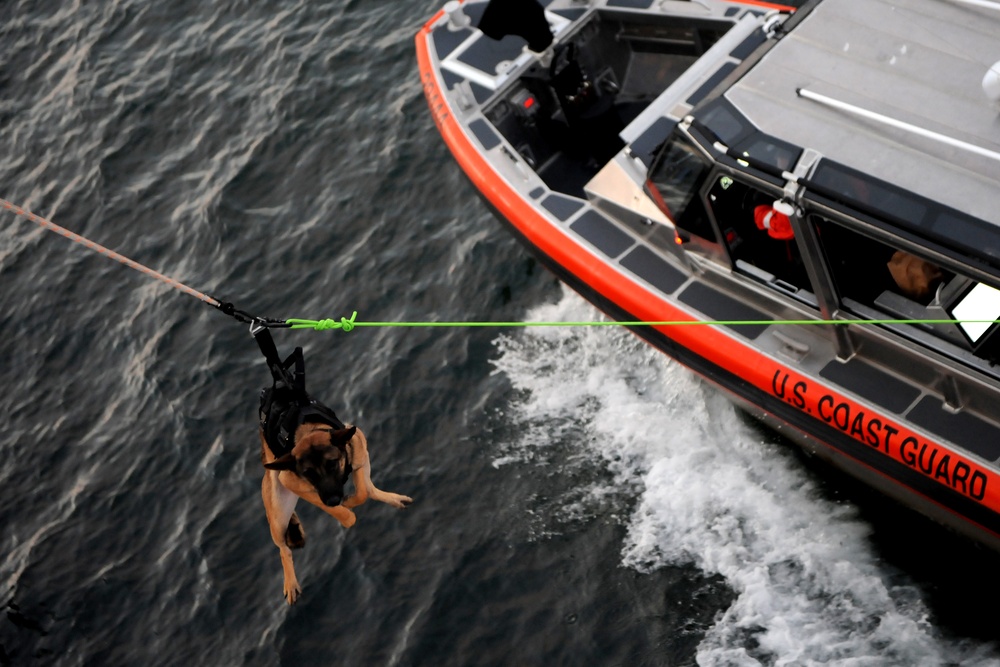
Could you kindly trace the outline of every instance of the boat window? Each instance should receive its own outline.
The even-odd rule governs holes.
[[[726,100],[719,98],[706,105],[704,109],[699,111],[697,115],[698,122],[710,130],[717,139],[730,146],[753,131],[754,127],[730,104]]]
[[[763,133],[742,116],[740,112],[724,98],[720,98],[707,105],[704,110],[698,112],[696,125],[710,134],[710,141],[718,140],[733,150],[736,156],[751,158],[757,163],[774,168],[767,170],[770,176],[776,176],[781,171],[791,170],[797,162],[802,152],[802,148]]]
[[[717,174],[708,194],[708,203],[722,233],[723,239],[736,270],[815,305],[812,288],[788,218],[773,208],[777,194],[763,191],[726,175]]]
[[[942,270],[934,264],[818,216],[813,216],[818,233],[838,294],[866,306],[876,306],[880,300],[897,301],[886,293],[911,301],[914,307],[928,305],[935,289],[946,277]]]
[[[646,187],[648,192],[661,210],[681,229],[701,237],[714,240],[715,236],[703,206],[696,196],[704,182],[711,165],[698,151],[679,136],[676,135],[664,145],[651,167]]]
[[[1000,230],[995,226],[973,217],[961,214],[950,209],[942,209],[930,220],[929,229],[932,236],[956,247],[964,253],[980,258],[994,267],[1000,268]]]
[[[939,265],[927,258],[865,235],[815,214],[808,219],[814,225],[843,308],[864,318],[879,313],[891,318],[914,320],[978,320],[961,324],[945,323],[919,325],[938,336],[972,352],[977,356],[994,364],[1000,357],[1000,327],[993,322],[1000,318],[1000,290],[977,281],[961,272]]]
[[[807,183],[807,199],[824,199],[869,216],[877,223],[892,222],[898,229],[910,231],[929,241],[939,245],[945,250],[957,251],[957,257],[970,257],[980,259],[993,268],[995,273],[1000,272],[1000,229],[995,225],[919,196],[903,189],[826,159],[821,159]]]
[[[858,205],[863,209],[874,209],[875,211],[891,213],[897,219],[919,223],[926,214],[928,208],[904,191],[867,176],[862,173],[822,159],[810,181],[815,186],[819,186],[824,190],[824,194],[833,195],[838,199]]]
[[[800,148],[774,138],[759,132],[754,133],[733,147],[740,155],[754,158],[758,161],[784,171],[789,171],[793,169],[802,152]]]

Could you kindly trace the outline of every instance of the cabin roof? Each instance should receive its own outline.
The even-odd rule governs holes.
[[[1000,58],[1000,4],[994,9],[951,0],[823,0],[724,96],[764,133],[819,152],[827,158],[1000,226],[1000,106],[987,98],[982,88],[983,76]],[[818,102],[796,93],[801,88],[996,153],[996,157],[986,156]]]

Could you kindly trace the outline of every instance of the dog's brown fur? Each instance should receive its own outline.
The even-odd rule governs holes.
[[[275,459],[261,432],[262,460],[267,467],[262,482],[262,496],[272,539],[279,549],[284,579],[284,596],[289,605],[294,604],[302,590],[294,570],[292,549],[304,546],[305,534],[294,509],[300,497],[336,518],[346,529],[354,525],[356,517],[352,509],[371,499],[386,503],[398,508],[403,508],[413,501],[410,497],[380,490],[372,483],[366,438],[360,429],[356,430],[346,446],[346,457],[331,442],[331,429],[324,424],[306,423],[296,430],[292,452],[281,459]],[[294,471],[296,463],[310,454],[310,450],[331,460],[336,460],[342,473],[347,462],[353,467],[351,475],[355,493],[346,497],[339,505],[329,506],[323,503],[314,486]]]

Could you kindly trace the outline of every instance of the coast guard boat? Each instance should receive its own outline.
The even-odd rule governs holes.
[[[1000,550],[1000,264],[1000,4],[991,0],[820,0],[779,5],[747,0],[469,0],[448,2],[415,37],[420,73],[434,123],[463,171],[496,214],[554,273],[604,311],[620,321],[713,321],[709,326],[633,326],[633,332],[722,388],[741,405],[811,451],[927,515]]]

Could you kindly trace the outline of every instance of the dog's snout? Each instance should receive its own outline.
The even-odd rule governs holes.
[[[333,494],[322,497],[324,504],[331,507],[334,507],[340,504],[342,500],[342,496],[338,494]]]

